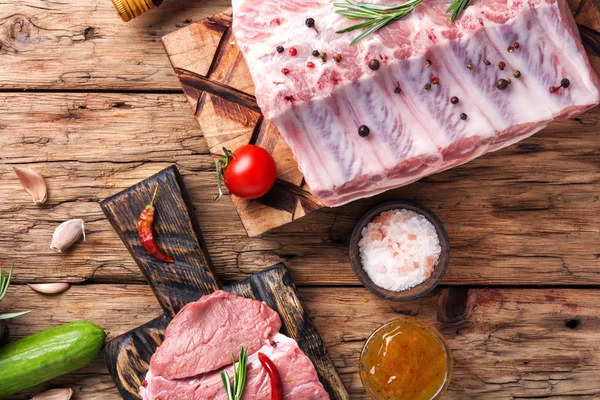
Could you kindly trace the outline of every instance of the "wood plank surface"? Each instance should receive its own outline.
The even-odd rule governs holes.
[[[177,0],[167,1],[158,9],[128,23],[123,23],[109,0],[60,0],[56,1],[34,0],[1,0],[0,5],[0,54],[2,69],[0,76],[0,89],[11,89],[94,90],[98,89],[151,91],[156,90],[181,90],[159,39],[165,34],[223,10],[231,3],[226,0],[199,1],[195,0]]]
[[[597,374],[600,363],[600,312],[597,290],[578,289],[439,289],[426,298],[401,304],[381,300],[362,288],[339,288],[332,290],[317,288],[300,288],[300,294],[314,323],[324,339],[330,355],[353,399],[366,400],[358,374],[358,358],[364,341],[373,330],[386,321],[403,316],[413,316],[436,325],[448,339],[455,358],[453,382],[445,399],[460,400],[546,398],[558,399],[593,398],[600,396]],[[57,296],[42,296],[22,284],[11,288],[2,306],[12,310],[32,308],[34,313],[10,322],[11,331],[15,338],[61,323],[86,318],[102,325],[112,338],[160,314],[161,310],[150,288],[144,285],[95,284],[74,286],[66,292]],[[118,395],[100,356],[94,363],[80,371],[42,385],[39,390],[52,386],[71,386],[76,391],[77,399],[92,400],[116,399]],[[28,392],[10,399],[26,399]]]
[[[0,232],[0,265],[7,265],[14,260],[19,267],[18,282],[69,280],[73,282],[143,282],[144,278],[100,210],[99,201],[124,189],[174,163],[182,173],[198,223],[219,276],[227,283],[242,279],[272,264],[284,261],[298,285],[359,285],[348,262],[347,245],[353,225],[368,208],[389,199],[402,198],[416,200],[434,211],[446,226],[451,244],[450,266],[443,282],[447,284],[515,285],[520,284],[585,285],[600,283],[600,148],[600,109],[596,108],[572,120],[556,122],[538,134],[516,145],[403,188],[339,208],[321,211],[258,238],[248,238],[228,196],[217,202],[212,201],[216,182],[212,160],[183,95],[45,93],[43,102],[38,94],[2,93],[0,99],[0,222],[4,228]],[[61,221],[82,216],[86,221],[88,240],[64,254],[56,254],[48,248],[52,232]],[[23,164],[42,172],[49,185],[49,202],[42,206],[33,206],[10,167]]]

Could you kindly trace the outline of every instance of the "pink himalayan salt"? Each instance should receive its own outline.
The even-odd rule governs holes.
[[[413,211],[404,209],[397,209],[383,212],[378,216],[362,230],[362,237],[359,244],[362,266],[372,281],[377,285],[387,290],[400,291],[408,289],[421,283],[430,277],[438,261],[441,251],[439,239],[435,228],[427,218]]]

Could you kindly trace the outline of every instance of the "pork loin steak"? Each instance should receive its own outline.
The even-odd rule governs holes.
[[[590,66],[569,8],[564,0],[476,0],[453,24],[445,10],[452,0],[425,0],[409,15],[368,36],[353,46],[348,45],[361,31],[338,34],[334,32],[360,22],[336,14],[334,4],[345,0],[233,0],[235,38],[245,57],[255,85],[256,98],[265,116],[274,121],[291,149],[312,193],[326,205],[335,206],[413,182],[423,177],[452,167],[530,136],[556,118],[568,118],[599,103],[598,78]],[[367,0],[371,3],[398,5],[405,0]],[[363,124],[371,129],[368,137],[359,136],[358,131]],[[314,29],[304,24],[307,18],[315,19]],[[568,79],[569,87],[560,87],[562,79]]]
[[[247,347],[249,355],[255,352],[276,335],[282,325],[279,315],[262,302],[230,294],[223,291],[217,291],[212,294],[202,297],[199,301],[185,305],[167,327],[164,341],[151,358],[150,369],[155,376],[161,376],[167,379],[178,379],[191,377],[216,370],[231,363],[231,354],[238,355],[241,346]]]
[[[289,400],[324,400],[330,398],[319,381],[317,374],[310,360],[299,348],[294,340],[278,333],[273,339],[273,343],[264,346],[259,350],[267,355],[277,367],[283,383],[284,399]],[[140,392],[144,400],[154,400],[159,398],[163,400],[226,400],[227,396],[220,375],[220,371],[210,373],[192,378],[180,380],[170,380],[163,377],[154,375],[150,371],[146,377],[147,386],[142,388]],[[243,400],[259,400],[271,398],[270,379],[254,353],[248,357],[247,378],[243,395]],[[233,377],[233,367],[229,366],[224,369]]]

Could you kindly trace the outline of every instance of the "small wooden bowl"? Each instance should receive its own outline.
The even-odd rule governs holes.
[[[384,203],[377,206],[368,211],[358,222],[353,231],[350,242],[349,250],[351,263],[356,276],[365,287],[378,296],[388,300],[397,301],[405,301],[412,300],[425,295],[438,285],[439,282],[445,273],[449,262],[449,243],[446,231],[442,223],[430,210],[423,206],[414,202],[405,200],[398,200]],[[385,289],[375,284],[370,278],[364,269],[362,265],[358,243],[362,237],[362,230],[368,224],[377,216],[384,211],[394,210],[392,209],[405,209],[413,211],[424,216],[432,223],[436,230],[440,241],[441,251],[438,261],[431,276],[420,284],[406,290],[397,292]]]

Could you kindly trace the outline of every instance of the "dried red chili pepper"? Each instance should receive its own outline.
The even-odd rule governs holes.
[[[138,236],[143,247],[151,254],[159,260],[170,263],[175,261],[160,249],[155,241],[154,236],[153,227],[155,211],[154,202],[158,189],[157,185],[151,201],[142,212],[137,222],[137,226]]]
[[[283,385],[280,376],[276,367],[270,358],[264,354],[259,352],[258,354],[258,358],[264,368],[269,376],[271,384],[271,400],[284,400],[283,389]]]

